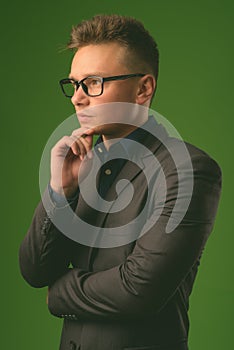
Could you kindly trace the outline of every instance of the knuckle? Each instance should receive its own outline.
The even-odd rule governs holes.
[[[75,129],[72,133],[71,135],[74,136],[78,137],[81,136],[82,132],[81,129]]]

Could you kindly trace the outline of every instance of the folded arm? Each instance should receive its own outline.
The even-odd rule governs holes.
[[[43,202],[40,202],[35,211],[31,226],[20,247],[19,254],[19,262],[22,275],[28,283],[34,287],[42,287],[50,285],[61,276],[65,274],[69,270],[68,267],[70,263],[70,259],[69,254],[71,242],[68,238],[61,233],[52,222],[47,212],[44,207]],[[51,200],[47,189],[45,195],[45,200],[50,201],[50,205],[54,207],[54,205]]]
[[[48,303],[49,310],[54,315],[60,317],[64,314],[72,314],[79,318],[96,318],[103,319],[108,318],[112,319],[122,317],[139,315],[143,312],[158,312],[174,294],[177,289],[199,259],[208,236],[212,229],[220,195],[221,177],[220,171],[215,162],[205,156],[194,159],[194,187],[192,199],[188,210],[184,218],[177,228],[170,234],[165,233],[165,228],[175,203],[177,188],[177,180],[176,171],[168,173],[169,182],[167,200],[160,218],[142,237],[137,240],[134,250],[123,263],[108,270],[96,272],[88,272],[78,268],[74,268],[58,279],[50,288]],[[147,225],[157,213],[160,200],[157,196],[154,209],[148,220]],[[186,171],[182,181],[187,182]]]

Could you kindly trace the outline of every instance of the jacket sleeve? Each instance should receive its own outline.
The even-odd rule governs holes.
[[[139,315],[143,312],[158,312],[172,297],[177,289],[199,259],[204,248],[205,243],[212,229],[217,209],[221,188],[221,172],[217,164],[204,154],[193,158],[194,178],[193,192],[190,204],[186,214],[182,221],[170,234],[166,233],[166,224],[175,204],[178,182],[175,169],[167,173],[168,180],[167,199],[163,210],[157,222],[143,235],[136,242],[135,248],[122,264],[104,271],[94,272],[87,272],[78,268],[74,268],[61,277],[50,287],[48,307],[52,314],[59,317],[69,314],[79,318],[85,318],[112,319],[122,317]],[[160,205],[160,196],[156,196],[154,208],[147,224],[152,220]],[[185,170],[182,180],[186,184],[187,178]]]
[[[42,287],[50,285],[61,276],[70,270],[68,268],[70,262],[69,257],[69,249],[70,243],[69,239],[62,234],[53,224],[50,218],[50,213],[46,211],[42,201],[41,201],[35,211],[31,225],[26,236],[21,244],[19,251],[19,263],[21,272],[26,281],[33,287]],[[47,188],[44,195],[44,200],[49,201],[50,207],[55,209],[55,204],[51,201],[49,193]]]

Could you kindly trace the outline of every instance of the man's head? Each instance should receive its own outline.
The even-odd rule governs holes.
[[[95,45],[112,43],[116,43],[125,49],[125,53],[122,59],[122,63],[132,72],[136,71],[148,73],[153,75],[157,82],[158,70],[159,56],[156,42],[145,28],[142,23],[135,19],[130,17],[126,17],[118,15],[96,15],[92,19],[82,22],[72,29],[70,41],[67,48],[76,49],[89,45]]]
[[[79,113],[85,108],[90,107],[94,107],[99,104],[114,102],[127,102],[145,106],[149,106],[154,95],[158,73],[158,52],[156,43],[140,22],[134,19],[117,15],[98,15],[89,20],[82,22],[73,28],[70,41],[68,45],[68,49],[75,49],[75,53],[71,67],[70,77],[73,81],[78,82],[90,76],[98,76],[102,78],[109,78],[109,77],[135,74],[137,76],[104,81],[102,85],[103,90],[100,95],[92,96],[91,88],[86,88],[85,84],[89,84],[90,80],[84,80],[84,84],[76,84],[76,90],[71,99],[77,111],[81,126],[91,126],[89,121]],[[91,81],[92,86],[97,82]]]

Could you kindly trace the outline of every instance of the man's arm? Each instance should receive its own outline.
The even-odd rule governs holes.
[[[102,319],[140,315],[142,311],[151,313],[159,311],[173,295],[178,287],[185,278],[200,257],[209,234],[212,229],[220,195],[221,183],[221,172],[216,163],[211,159],[203,155],[193,159],[194,173],[194,189],[192,199],[186,215],[175,231],[167,235],[165,228],[175,203],[177,188],[177,179],[176,171],[168,173],[169,183],[167,201],[161,216],[155,225],[137,241],[133,251],[122,264],[104,271],[89,273],[76,267],[57,280],[50,288],[48,303],[49,310],[54,315],[60,317],[64,314],[72,314],[79,318],[98,318]],[[150,221],[158,210],[156,202]],[[183,178],[184,182],[188,181],[186,171]],[[160,198],[156,199],[160,203]]]
[[[44,195],[43,202],[40,202],[35,212],[32,223],[28,232],[21,245],[19,255],[21,273],[30,285],[36,287],[41,287],[50,285],[68,270],[71,252],[70,245],[70,240],[66,237],[55,227],[50,218],[55,210],[58,215],[63,215],[63,207],[59,208],[53,201],[47,188]],[[56,194],[55,202],[58,196],[64,196],[64,198],[73,198],[77,192],[78,184],[78,172],[85,155],[91,150],[93,137],[92,136],[93,131],[82,128],[78,128],[69,136],[64,136],[53,148],[51,152],[51,176],[49,188]]]
[[[70,240],[60,232],[53,224],[41,201],[35,211],[31,226],[20,247],[19,254],[19,260],[21,272],[26,281],[31,285],[35,287],[42,287],[50,285],[62,275],[66,273],[69,269],[68,268],[70,261],[69,251],[70,249]],[[48,188],[44,195],[44,200],[50,201],[50,206],[55,208],[55,204],[51,200]]]

